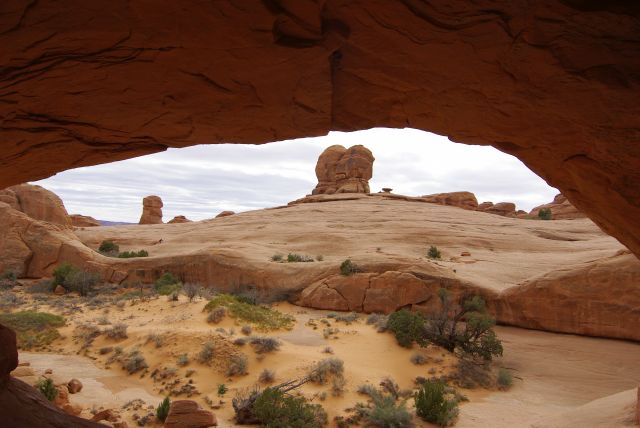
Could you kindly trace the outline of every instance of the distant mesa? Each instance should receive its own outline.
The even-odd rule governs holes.
[[[140,219],[139,224],[162,224],[162,216],[163,218],[162,210],[163,204],[162,199],[158,196],[153,195],[143,198],[143,211]]]
[[[101,222],[92,217],[78,214],[70,215],[71,222],[74,227],[91,227],[102,226]]]
[[[538,217],[539,211],[543,209],[550,209],[552,214],[552,219],[556,220],[573,219],[586,218],[586,215],[579,211],[569,202],[565,196],[561,194],[557,194],[552,202],[533,208],[529,215],[533,217]]]
[[[372,176],[373,163],[375,160],[370,150],[361,145],[357,145],[353,146],[348,149],[340,145],[333,145],[324,150],[318,159],[315,171],[318,181],[318,183],[312,193],[314,195],[325,194],[329,195],[339,193],[370,193],[369,180]]]
[[[221,212],[214,218],[216,218],[230,216],[237,214],[233,211],[226,210]]]
[[[183,215],[178,215],[168,222],[168,224],[185,223],[192,222],[192,220],[190,220]]]
[[[61,199],[54,193],[37,185],[25,184],[21,184],[0,190],[0,202],[5,202],[12,208],[24,213],[33,219],[55,224],[66,227],[70,227],[72,223]]]

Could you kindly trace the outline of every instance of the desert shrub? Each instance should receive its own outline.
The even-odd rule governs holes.
[[[346,379],[342,376],[337,376],[332,379],[331,388],[332,395],[336,397],[339,397],[343,395],[345,386],[346,384]]]
[[[197,361],[203,364],[209,364],[213,358],[215,353],[215,345],[211,342],[207,342],[203,344],[203,345],[200,351],[197,355]]]
[[[128,326],[123,323],[118,323],[109,328],[104,331],[105,335],[110,339],[117,340],[122,340],[127,338],[127,330]]]
[[[328,346],[324,348],[322,352],[325,353],[329,354],[333,354],[334,352],[334,350],[329,346]]]
[[[371,313],[367,318],[366,323],[369,325],[373,325],[376,327],[377,331],[381,333],[386,331],[388,323],[389,316],[384,314]]]
[[[31,294],[44,293],[48,293],[52,291],[55,287],[53,284],[53,279],[49,280],[43,279],[32,285],[27,287],[23,287],[24,291]]]
[[[323,329],[323,336],[326,340],[327,339],[338,334],[340,330],[336,328],[332,327],[328,327]]]
[[[65,319],[61,316],[43,312],[29,311],[21,311],[17,312],[0,314],[0,323],[12,329],[16,332],[18,346],[23,349],[48,345],[60,336],[57,328],[65,325]]]
[[[243,346],[247,343],[249,339],[245,337],[241,337],[234,339],[233,344],[239,346]]]
[[[227,311],[226,307],[217,307],[211,310],[207,316],[207,322],[210,323],[216,324],[222,321],[226,315]]]
[[[500,389],[507,389],[511,387],[513,382],[513,377],[511,373],[511,372],[504,368],[500,368],[498,371],[496,380],[498,385]]]
[[[155,283],[155,289],[158,294],[163,295],[170,295],[179,291],[182,285],[178,279],[174,277],[170,272],[165,272]]]
[[[55,386],[52,379],[48,378],[43,378],[37,382],[36,388],[46,397],[48,401],[54,401],[58,394],[58,391]]]
[[[434,381],[434,382],[427,380],[414,395],[414,398],[417,416],[426,421],[437,425],[443,427],[449,426],[458,414],[457,401],[446,398],[445,391],[445,386],[442,382]]]
[[[229,360],[226,372],[226,376],[246,375],[248,366],[248,358],[243,354],[238,355],[233,355]]]
[[[248,336],[249,335],[252,333],[252,327],[249,325],[245,325],[241,327],[241,333]]]
[[[16,284],[17,276],[14,271],[9,270],[7,270],[0,274],[0,290],[5,289],[10,289]]]
[[[10,291],[6,291],[4,292],[0,292],[0,309],[5,310],[11,310],[25,303],[27,301],[20,296]],[[0,289],[1,291],[1,286]]]
[[[258,336],[254,336],[249,339],[249,342],[253,347],[256,353],[260,354],[273,352],[279,350],[281,342],[275,338],[271,337]]]
[[[263,370],[260,374],[258,379],[260,383],[272,383],[275,379],[275,373],[273,370],[267,369],[263,369]]]
[[[390,314],[387,325],[387,329],[395,335],[397,341],[400,346],[410,348],[414,342],[424,346],[426,343],[424,336],[425,322],[423,317],[421,314],[404,309]]]
[[[101,333],[100,328],[92,324],[88,323],[82,323],[77,325],[74,329],[73,333],[73,337],[82,341],[81,349],[85,349],[91,346],[93,342]]]
[[[151,333],[147,336],[146,341],[146,343],[152,342],[154,343],[156,348],[160,348],[163,346],[164,342],[164,337],[160,334],[155,333]]]
[[[431,245],[429,249],[427,255],[430,259],[440,259],[441,257],[441,253],[439,249],[435,246]]]
[[[340,270],[341,274],[345,276],[349,276],[362,271],[358,266],[349,259],[347,259],[342,262],[340,266]]]
[[[210,301],[204,308],[207,311],[212,311],[219,307],[226,307],[231,317],[239,321],[251,323],[259,329],[264,330],[271,330],[284,328],[288,329],[292,327],[294,323],[294,319],[291,315],[284,314],[274,309],[265,306],[261,306],[241,301],[235,296],[227,294],[219,294]]]
[[[542,208],[544,209],[540,209],[538,213],[538,218],[542,220],[551,220],[552,218],[552,213],[551,209],[547,208]]]
[[[144,357],[139,350],[133,350],[122,359],[122,367],[130,374],[132,374],[149,367]]]
[[[304,397],[289,395],[275,388],[266,388],[256,399],[253,405],[253,411],[257,419],[261,422],[261,426],[267,428],[295,427],[316,428],[320,428],[325,426],[327,422],[327,415],[320,405],[309,404]]]
[[[224,384],[218,384],[217,389],[217,394],[219,397],[223,397],[228,391],[228,387]]]
[[[171,401],[169,397],[165,397],[163,401],[159,404],[156,410],[156,415],[158,419],[162,422],[164,422],[168,416],[171,404]]]
[[[406,400],[399,400],[397,395],[392,394],[381,391],[366,383],[358,388],[358,393],[369,396],[370,401],[366,404],[358,403],[352,411],[355,411],[355,415],[349,419],[351,423],[358,424],[363,423],[365,427],[388,428],[407,428],[412,426],[412,416],[406,408]]]
[[[423,365],[427,363],[428,362],[428,358],[422,354],[420,353],[416,353],[411,356],[410,360],[413,364],[418,365]]]
[[[355,322],[359,317],[358,313],[353,312],[352,312],[345,314],[341,314],[331,313],[327,315],[327,317],[332,318],[336,321],[339,322],[343,322],[349,325],[353,322]]]
[[[197,284],[193,283],[186,283],[183,287],[183,291],[191,303],[194,299],[196,297],[200,294],[201,287]]]
[[[177,365],[182,367],[187,365],[189,362],[189,358],[187,353],[179,355],[176,362]]]
[[[74,266],[69,263],[65,262],[55,268],[53,272],[53,279],[51,285],[51,289],[54,289],[58,285],[64,285],[66,279],[68,275],[77,270]]]
[[[283,255],[281,254],[275,254],[271,256],[271,260],[275,262],[279,262],[283,260]]]
[[[333,377],[343,377],[344,373],[344,363],[340,358],[330,357],[320,361],[311,367],[308,374],[309,379],[316,384],[325,384]]]
[[[302,255],[294,253],[289,253],[287,256],[287,261],[288,263],[307,262],[314,262],[314,259],[311,257],[306,255]]]
[[[475,359],[475,358],[463,355],[458,361],[453,372],[449,376],[450,380],[456,385],[468,389],[472,389],[478,387],[483,387],[488,388],[493,386],[495,379],[491,371],[491,366],[489,361]]]
[[[62,285],[69,291],[76,291],[82,296],[87,296],[99,282],[100,278],[100,274],[73,268],[66,276]]]
[[[149,253],[145,250],[140,250],[138,251],[126,251],[118,254],[118,258],[133,258],[144,257],[148,257]]]
[[[103,240],[98,248],[98,252],[102,254],[107,256],[114,257],[118,256],[119,251],[119,247],[117,244],[110,240]]]
[[[461,299],[459,304],[454,304],[450,292],[441,288],[438,293],[441,303],[440,312],[434,314],[427,320],[425,330],[426,339],[446,349],[450,352],[458,351],[468,357],[479,358],[490,362],[492,357],[502,355],[503,348],[493,329],[496,321],[487,313],[484,300],[478,296],[474,296]]]

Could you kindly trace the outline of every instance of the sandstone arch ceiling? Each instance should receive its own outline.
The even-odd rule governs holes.
[[[0,187],[42,178],[70,168],[103,163],[193,144],[226,142],[261,143],[297,137],[322,135],[331,130],[356,130],[377,126],[418,128],[446,135],[458,143],[490,145],[518,157],[605,229],[640,256],[640,7],[632,1],[567,0],[563,1],[463,0],[223,0],[211,1],[179,0],[105,0],[85,1],[5,0],[0,3]]]

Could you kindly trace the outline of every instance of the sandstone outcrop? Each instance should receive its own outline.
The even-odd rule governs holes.
[[[92,227],[101,226],[101,223],[93,217],[77,214],[70,215],[71,224],[75,227]]]
[[[479,208],[481,211],[506,217],[516,217],[516,207],[514,203],[508,202],[501,202],[485,206],[486,203],[480,204],[484,206],[482,209]]]
[[[552,219],[557,220],[585,218],[587,216],[576,209],[567,199],[563,194],[559,194],[554,197],[554,200],[550,203],[538,206],[532,209],[529,215],[537,218],[540,209],[550,209],[552,214]]]
[[[225,217],[235,215],[235,213],[234,211],[230,211],[227,210],[220,212],[215,218]]]
[[[151,195],[143,198],[143,211],[140,219],[138,224],[162,224],[162,212],[163,202],[159,196]]]
[[[28,184],[20,184],[0,191],[0,202],[4,202],[8,204],[13,208],[26,214],[33,219],[44,221],[66,227],[71,226],[71,221],[62,201],[56,194],[40,186]]]
[[[478,202],[475,195],[472,192],[464,191],[454,192],[442,193],[426,195],[421,197],[427,201],[425,202],[435,203],[443,205],[455,206],[463,209],[474,210],[478,209]]]
[[[186,223],[193,222],[187,218],[183,215],[179,215],[177,216],[176,216],[167,223],[169,224],[182,223]]]
[[[318,182],[312,194],[358,193],[370,193],[368,181],[372,177],[374,157],[370,151],[365,147],[361,145],[353,146],[347,149],[339,145],[333,145],[324,150],[318,159],[315,170]]]
[[[195,401],[189,400],[176,400],[171,402],[170,410],[164,424],[164,428],[207,428],[213,426],[217,426],[217,420],[215,416],[212,412],[202,409]]]

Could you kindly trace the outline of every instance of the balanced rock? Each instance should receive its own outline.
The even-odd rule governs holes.
[[[0,202],[8,203],[12,208],[22,212],[34,219],[51,223],[66,227],[71,226],[71,221],[62,201],[56,194],[40,186],[28,184],[20,184],[0,191]]]
[[[375,159],[370,150],[361,145],[355,145],[348,149],[340,145],[333,145],[324,150],[318,159],[315,171],[318,179],[318,183],[312,193],[313,194],[356,193],[369,193],[370,191],[368,180],[372,178],[372,173],[373,163]]]
[[[563,194],[557,194],[552,202],[533,208],[529,214],[531,216],[537,217],[541,209],[550,209],[552,214],[552,219],[556,220],[586,218],[586,216],[575,208],[567,199]]]
[[[86,216],[77,214],[70,215],[71,224],[75,227],[92,227],[101,226],[100,222],[94,218],[90,216]]]
[[[164,428],[205,428],[213,426],[217,426],[217,419],[213,413],[203,409],[194,401],[190,400],[179,400],[171,402],[170,410],[164,424]]]
[[[152,195],[144,198],[143,201],[143,211],[140,219],[139,224],[162,224],[162,212],[163,202],[159,196]]]
[[[176,216],[168,222],[168,224],[183,223],[193,222],[187,218],[183,215],[179,215],[177,216]]]
[[[221,212],[214,218],[224,217],[228,216],[235,215],[235,213],[234,211],[230,211],[226,210]]]
[[[476,197],[472,192],[464,191],[460,191],[458,192],[453,192],[433,194],[422,196],[427,202],[459,207],[464,209],[473,210],[478,209],[478,202]]]

